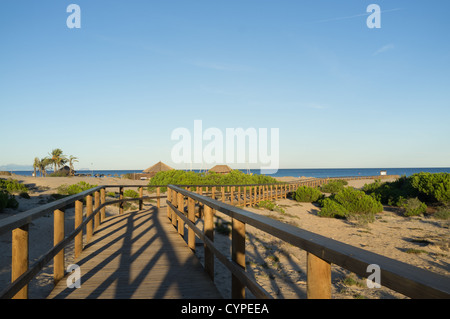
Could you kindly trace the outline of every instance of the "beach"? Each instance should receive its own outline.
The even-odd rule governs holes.
[[[391,258],[446,276],[450,276],[450,236],[448,220],[439,220],[424,216],[412,217],[405,217],[390,207],[385,206],[383,212],[377,215],[376,221],[363,226],[341,219],[317,217],[317,211],[321,208],[311,203],[300,203],[290,199],[278,199],[275,203],[286,211],[283,214],[256,207],[246,207],[249,211],[270,217],[306,230]],[[306,253],[250,226],[246,230],[246,265],[248,273],[275,298],[306,298]],[[30,199],[16,197],[19,203],[18,210],[6,209],[0,215],[0,219],[11,216],[51,201],[51,195],[56,193],[59,186],[65,184],[69,185],[83,181],[93,185],[147,185],[149,181],[123,179],[114,177],[97,178],[93,177],[35,177],[14,175],[6,178],[17,179],[28,186]],[[337,299],[380,298],[406,298],[386,288],[374,289],[367,288],[364,280],[339,267],[332,265],[332,297]],[[51,248],[53,243],[53,217],[49,214],[32,222],[30,228],[30,264]],[[53,288],[52,262],[30,283],[29,294],[30,298],[45,298]],[[11,234],[0,235],[0,287],[4,287],[10,282]],[[230,273],[216,260],[215,273],[215,283],[224,297],[230,297]],[[216,232],[215,241],[221,251],[230,251],[230,237]],[[73,208],[66,209],[66,230],[67,234],[74,226]],[[349,180],[349,186],[359,188],[373,180]],[[73,263],[73,244],[66,248],[66,265]],[[107,216],[118,214],[118,207],[107,207]],[[279,177],[283,181],[294,181],[299,177]],[[200,260],[204,260],[202,250],[198,249],[196,253]],[[217,212],[218,217],[226,221],[228,217]],[[166,200],[161,200],[163,208]]]

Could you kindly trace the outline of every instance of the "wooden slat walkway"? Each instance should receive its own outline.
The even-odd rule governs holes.
[[[90,242],[85,248],[76,263],[81,268],[81,288],[68,288],[65,277],[58,283],[48,298],[94,299],[98,298],[119,299],[131,299],[174,298],[178,299],[189,298],[222,298],[213,282],[208,276],[197,258],[174,228],[168,219],[166,209],[158,209],[154,207],[150,209],[111,217],[101,224]]]

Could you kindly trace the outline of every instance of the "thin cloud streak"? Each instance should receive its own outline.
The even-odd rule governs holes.
[[[366,12],[366,13],[349,16],[332,18],[328,19],[320,20],[314,22],[317,23],[322,23],[336,21],[351,19],[364,16],[368,16],[373,13],[369,12]],[[396,9],[391,9],[383,11],[379,12],[381,13],[384,13],[402,10],[401,8],[394,8]]]
[[[387,44],[389,45],[386,45],[380,48],[373,53],[373,56],[375,56],[390,50],[394,49],[396,47],[392,44]]]

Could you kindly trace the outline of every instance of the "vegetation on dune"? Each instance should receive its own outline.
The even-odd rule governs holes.
[[[17,209],[19,205],[18,201],[16,199],[14,194],[19,193],[21,197],[29,197],[28,192],[28,188],[22,184],[18,181],[10,178],[11,179],[0,179],[0,212],[5,208]]]
[[[234,185],[257,184],[270,184],[279,183],[277,180],[269,176],[261,175],[249,175],[237,170],[233,170],[227,174],[220,174],[213,172],[199,173],[191,171],[175,170],[172,170],[159,172],[153,177],[152,177],[149,183],[149,191],[151,192],[155,191],[155,187],[152,185],[167,185],[171,184],[176,185]],[[168,189],[162,186],[161,191],[164,192]]]
[[[377,200],[371,196],[367,195],[362,191],[357,190],[351,187],[347,187],[335,194],[331,195],[331,196],[320,201],[322,208],[318,215],[324,217],[330,217],[352,219],[356,220],[359,222],[374,222],[376,214],[382,212],[383,208],[382,204]]]
[[[363,187],[363,191],[367,194],[375,198],[385,205],[390,205],[402,208],[405,216],[416,216],[425,213],[427,209],[427,205],[432,205],[439,208],[438,209],[440,215],[450,203],[450,173],[429,173],[423,172],[414,174],[408,177],[404,176],[393,182],[382,182],[378,180],[372,184],[367,184]]]
[[[320,186],[320,190],[325,193],[336,193],[344,189],[344,186],[348,185],[348,182],[345,180],[332,180],[325,184],[324,184]]]
[[[294,199],[299,202],[316,202],[323,198],[324,198],[324,196],[318,188],[315,188],[307,186],[301,186],[297,188],[297,189],[293,194],[293,199]]]
[[[77,194],[90,189],[99,186],[97,185],[92,185],[83,181],[81,181],[78,183],[70,185],[64,184],[58,187],[58,194],[63,195],[72,195]]]

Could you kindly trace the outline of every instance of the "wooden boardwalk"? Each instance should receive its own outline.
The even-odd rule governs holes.
[[[214,284],[205,271],[197,258],[174,228],[167,216],[166,208],[160,209],[153,207],[151,209],[114,216],[107,219],[101,224],[90,242],[85,248],[79,258],[75,261],[81,271],[81,288],[67,288],[66,276],[56,286],[48,298],[94,299],[100,298],[117,299],[149,299],[217,298],[222,298]]]

